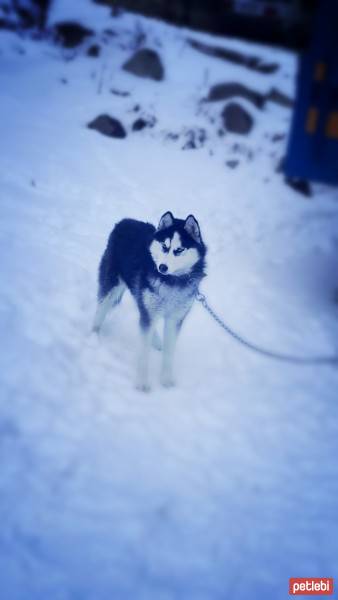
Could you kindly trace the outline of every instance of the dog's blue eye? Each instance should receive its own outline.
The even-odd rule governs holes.
[[[174,252],[175,255],[178,255],[182,253],[185,249],[186,248],[177,248]]]
[[[164,243],[163,245],[162,243],[162,248],[163,252],[168,253],[169,251],[169,250]]]

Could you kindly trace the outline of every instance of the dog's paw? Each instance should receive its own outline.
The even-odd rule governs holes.
[[[170,374],[166,373],[162,373],[160,379],[162,386],[166,388],[170,388],[175,387],[176,383],[174,377]]]

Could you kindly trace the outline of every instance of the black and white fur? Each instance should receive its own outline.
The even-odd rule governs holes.
[[[171,212],[167,212],[161,217],[157,230],[152,224],[130,219],[125,219],[118,223],[111,233],[99,267],[99,280],[98,303],[93,329],[98,332],[109,309],[119,303],[127,287],[136,301],[140,313],[141,345],[137,376],[137,388],[146,391],[150,389],[149,376],[149,357],[151,344],[160,349],[161,343],[155,327],[160,318],[164,318],[163,355],[161,374],[161,383],[167,387],[174,385],[173,366],[173,358],[176,340],[179,330],[193,303],[200,281],[204,277],[206,248],[203,242],[197,220],[191,214],[184,220],[174,218]]]

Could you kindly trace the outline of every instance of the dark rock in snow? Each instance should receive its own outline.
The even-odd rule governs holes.
[[[276,88],[272,88],[266,97],[266,100],[271,101],[280,105],[286,108],[292,108],[294,104],[294,101],[288,96]]]
[[[172,141],[177,141],[179,138],[179,134],[171,132],[169,132],[168,134],[167,132],[166,139]]]
[[[33,27],[36,23],[36,19],[33,11],[32,11],[27,8],[18,6],[16,9],[16,11],[20,19],[20,24],[23,28],[28,29]]]
[[[56,24],[54,28],[56,35],[57,40],[66,48],[74,48],[78,46],[88,37],[94,34],[93,30],[87,28],[78,23],[74,22],[63,22]]]
[[[49,9],[50,9],[51,0],[31,0],[28,2],[25,0],[25,2],[16,0],[12,0],[12,4],[15,11],[20,17],[21,25],[28,28],[38,26],[40,31],[44,30],[46,27]]]
[[[193,48],[205,54],[247,67],[247,68],[266,74],[270,74],[276,72],[279,68],[279,64],[266,62],[264,60],[257,56],[248,55],[233,49],[210,45],[191,38],[187,41]]]
[[[271,138],[272,142],[278,142],[284,140],[286,136],[284,133],[274,133]]]
[[[19,31],[27,29],[34,29],[32,36],[34,40],[38,33],[35,28],[38,27],[40,32],[46,27],[46,21],[49,5],[49,0],[19,0],[0,1],[0,29],[6,29],[10,31]]]
[[[90,57],[95,58],[99,57],[101,52],[101,46],[98,44],[92,44],[88,49],[87,51],[87,55]]]
[[[137,118],[139,119],[135,120],[132,126],[132,130],[135,131],[140,131],[148,126],[148,122],[145,119],[141,118]]]
[[[285,94],[276,88],[272,88],[268,93],[263,94],[244,85],[241,83],[232,82],[228,83],[223,83],[217,84],[211,87],[208,95],[203,101],[211,102],[225,100],[235,97],[241,97],[253,103],[257,108],[262,109],[267,101],[276,103],[286,108],[291,108],[293,105],[293,100]]]
[[[140,117],[133,122],[132,129],[134,131],[140,131],[147,127],[151,128],[155,126],[156,121],[155,117],[147,118]]]
[[[115,31],[110,28],[107,28],[103,30],[103,33],[108,36],[113,37],[117,35]]]
[[[237,167],[239,163],[239,161],[235,159],[231,160],[228,160],[226,163],[226,164],[229,168],[233,169]]]
[[[126,132],[122,124],[116,119],[105,114],[98,116],[91,122],[86,126],[90,129],[93,129],[108,137],[119,138],[121,139],[126,137]]]
[[[126,71],[140,77],[149,78],[159,82],[164,79],[164,69],[160,58],[157,52],[150,49],[145,48],[138,51],[121,67]]]
[[[234,102],[227,104],[222,113],[222,116],[224,124],[226,130],[231,132],[244,135],[249,133],[253,127],[254,121],[252,116],[240,105]]]
[[[185,133],[186,141],[182,148],[184,150],[197,149],[203,146],[207,138],[206,130],[202,128],[198,128],[189,130]]]
[[[10,31],[17,31],[19,26],[18,25],[17,23],[10,20],[6,18],[0,18],[0,30],[4,29]]]
[[[217,101],[224,100],[235,97],[241,97],[246,99],[253,103],[257,108],[263,108],[266,99],[264,95],[249,88],[243,84],[234,82],[228,83],[223,83],[212,86],[206,99],[206,101],[211,102]]]
[[[117,96],[122,97],[126,97],[130,96],[130,92],[118,90],[114,88],[110,89],[111,93]]]

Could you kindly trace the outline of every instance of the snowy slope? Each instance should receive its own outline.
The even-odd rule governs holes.
[[[158,384],[159,356],[153,355],[154,388],[148,396],[133,389],[138,318],[132,300],[127,295],[106,324],[99,341],[89,334],[95,306],[97,266],[111,228],[122,217],[129,216],[155,222],[168,208],[180,217],[195,213],[208,247],[208,275],[202,287],[212,305],[237,331],[268,347],[300,354],[335,353],[337,346],[337,192],[324,186],[316,187],[313,199],[305,199],[286,186],[275,169],[285,150],[285,140],[273,142],[271,136],[289,131],[290,111],[269,102],[264,111],[254,110],[256,126],[247,138],[217,135],[223,103],[206,106],[199,103],[214,82],[241,80],[264,92],[276,85],[292,94],[296,63],[294,55],[232,40],[216,42],[278,61],[282,67],[274,75],[263,75],[198,53],[184,41],[190,32],[131,15],[111,19],[108,10],[81,2],[82,22],[95,28],[104,48],[99,60],[88,58],[84,51],[66,53],[49,43],[0,32],[0,234],[1,268],[0,307],[2,349],[0,356],[1,427],[0,516],[1,596],[6,600],[248,600],[287,600],[289,576],[338,576],[337,505],[337,398],[338,370],[330,367],[298,367],[267,361],[239,347],[214,324],[201,306],[195,306],[184,327],[177,351],[178,387],[164,391]],[[130,54],[141,27],[148,45],[161,52],[167,77],[160,83],[135,78],[119,69]],[[121,119],[129,134],[125,140],[112,140],[86,128],[87,123],[103,111]],[[205,128],[208,140],[200,149],[182,151],[188,129]],[[139,114],[157,117],[156,127],[132,134],[131,125]],[[51,23],[65,16],[65,7],[75,3],[55,2]],[[131,93],[126,98],[111,94],[111,88]],[[227,159],[240,160],[236,170],[226,166]],[[210,40],[210,36],[193,33],[195,39]],[[107,26],[117,35],[101,34]],[[168,139],[168,132],[180,135],[177,140]]]

